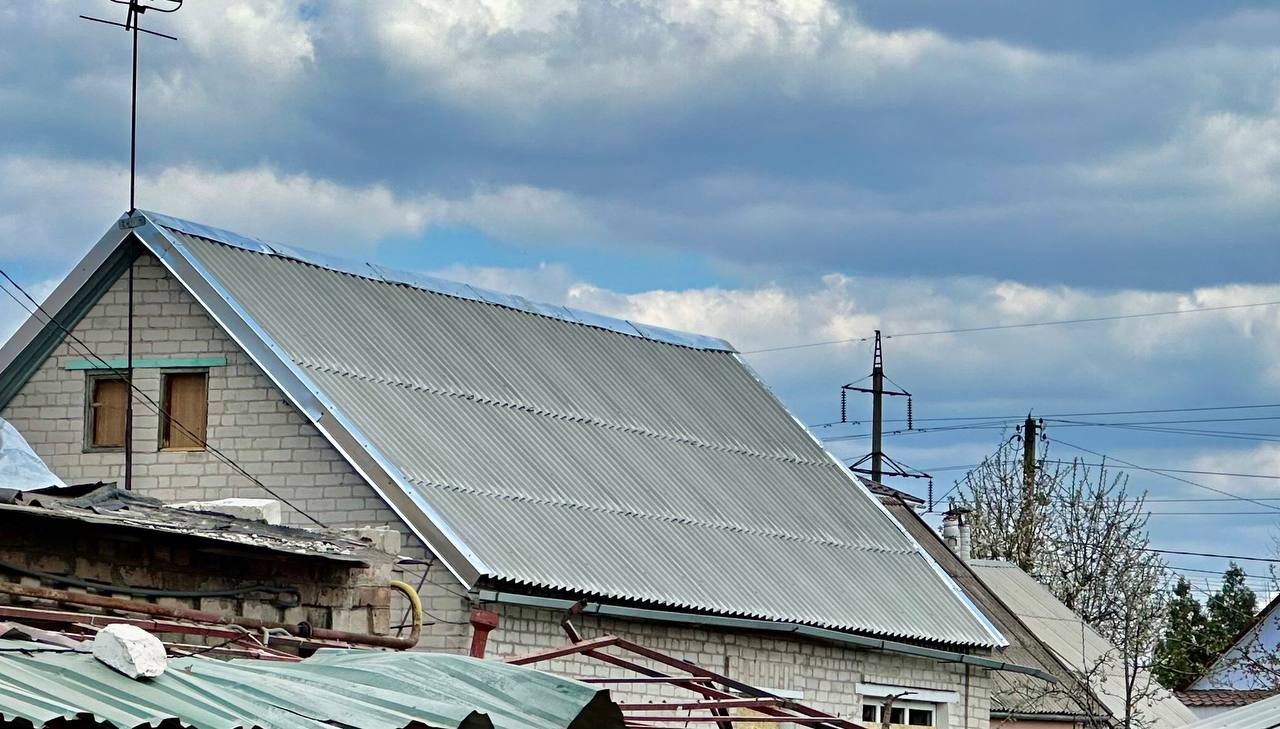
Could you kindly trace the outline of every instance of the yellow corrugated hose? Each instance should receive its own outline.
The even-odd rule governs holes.
[[[394,580],[389,583],[390,587],[403,593],[409,601],[412,608],[413,617],[412,628],[409,639],[412,643],[416,644],[420,636],[423,623],[423,608],[420,597],[415,589],[410,585],[402,581]]]

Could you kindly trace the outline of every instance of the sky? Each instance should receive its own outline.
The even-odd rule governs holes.
[[[1130,491],[1149,493],[1155,547],[1276,558],[1280,517],[1280,306],[1255,306],[1150,318],[910,337],[913,333],[1280,301],[1280,11],[1266,3],[977,1],[963,4],[914,0],[381,0],[193,0],[175,14],[147,13],[144,24],[180,39],[143,38],[140,82],[138,206],[318,251],[433,273],[549,301],[727,338],[785,402],[845,459],[866,451],[868,402],[850,399],[850,425],[839,421],[839,387],[870,372],[866,341],[760,352],[796,344],[859,339],[883,329],[888,374],[911,392],[918,430],[885,438],[894,459],[932,473],[937,495],[1004,441],[1027,412],[1046,417],[1051,458],[1110,458],[1147,467],[1272,476],[1268,478],[1128,471]],[[127,207],[129,47],[124,31],[76,18],[82,13],[119,20],[118,6],[102,0],[53,0],[0,6],[0,267],[36,294],[46,294]],[[1225,560],[1168,556],[1174,567],[1221,571]],[[17,327],[19,309],[0,296],[0,335]],[[929,418],[967,418],[989,427],[931,431],[960,421]],[[1164,414],[1063,415],[1182,409]],[[905,402],[893,400],[888,417],[905,418]],[[923,481],[893,483],[925,495]],[[1215,577],[1188,571],[1206,589]]]

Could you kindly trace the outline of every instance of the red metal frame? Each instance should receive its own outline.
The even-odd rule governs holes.
[[[512,665],[529,665],[574,656],[584,656],[638,674],[637,676],[602,678],[589,677],[580,680],[595,684],[662,683],[686,690],[695,695],[693,699],[663,702],[620,703],[627,725],[632,729],[655,729],[677,723],[716,723],[723,729],[732,729],[736,723],[791,723],[824,729],[866,729],[863,725],[848,718],[834,716],[675,657],[616,636],[605,636],[508,660]],[[674,670],[668,671],[651,668],[635,661],[637,657]],[[729,709],[747,709],[753,715],[730,715]],[[609,653],[605,649],[611,649],[624,655]]]

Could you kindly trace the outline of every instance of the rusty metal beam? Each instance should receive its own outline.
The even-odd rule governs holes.
[[[75,604],[178,620],[224,625],[230,624],[252,629],[284,630],[301,638],[315,638],[361,645],[407,650],[416,645],[417,640],[316,628],[240,616],[225,616],[210,612],[184,608],[176,608],[119,598],[72,592],[40,586],[30,586],[0,581],[0,593],[61,603]]]
[[[738,699],[710,700],[703,701],[634,703],[618,704],[623,711],[686,709],[742,708],[753,708],[777,705],[782,699],[760,698],[740,698]]]
[[[603,637],[576,643],[556,649],[552,649],[510,659],[506,662],[513,665],[524,665],[563,657],[576,654],[583,654],[595,649],[607,647],[615,644],[622,639],[613,636],[603,636]]]

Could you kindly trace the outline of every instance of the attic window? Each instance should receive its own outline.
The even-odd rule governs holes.
[[[165,414],[161,422],[160,449],[165,450],[195,451],[204,449],[207,435],[207,388],[208,372],[188,372],[167,372],[162,375],[162,407]]]
[[[128,386],[125,380],[115,376],[92,376],[87,379],[86,446],[90,449],[119,449],[124,447],[128,390]]]

